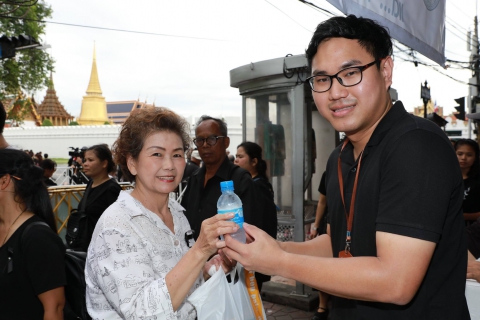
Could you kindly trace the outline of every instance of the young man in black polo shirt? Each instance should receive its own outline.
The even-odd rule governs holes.
[[[462,210],[463,186],[458,162],[447,137],[433,122],[407,114],[401,102],[392,104],[388,91],[392,83],[393,64],[391,39],[386,29],[369,19],[348,16],[331,18],[318,26],[306,53],[312,69],[312,76],[309,80],[317,108],[337,131],[346,133],[348,139],[332,153],[327,165],[327,189],[332,236],[324,235],[303,243],[278,243],[253,226],[246,225],[245,230],[254,240],[249,244],[240,244],[227,235],[225,252],[248,269],[291,278],[333,295],[330,319],[470,319],[464,294],[467,260]]]

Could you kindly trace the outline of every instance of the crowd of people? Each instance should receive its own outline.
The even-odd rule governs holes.
[[[392,103],[389,93],[393,74],[392,43],[387,30],[373,20],[351,16],[332,18],[318,25],[306,52],[312,74],[307,80],[318,110],[337,131],[346,133],[346,139],[331,153],[319,190],[321,194],[310,242],[278,242],[275,197],[260,144],[244,142],[237,146],[236,157],[227,153],[230,143],[227,124],[220,119],[204,115],[197,122],[193,142],[189,136],[188,122],[167,108],[137,109],[127,118],[111,150],[104,143],[86,148],[81,160],[83,172],[89,179],[79,208],[86,217],[86,240],[74,249],[86,252],[86,306],[91,317],[97,319],[196,319],[196,310],[187,298],[210,277],[208,271],[213,266],[228,271],[238,262],[255,273],[259,288],[275,274],[304,283],[321,291],[320,306],[313,319],[414,319],[470,319],[465,297],[465,278],[480,280],[480,221],[480,164],[478,143],[465,139],[457,140],[453,148],[448,138],[434,123],[407,113],[400,101]],[[65,246],[58,236],[47,186],[56,167],[56,163],[11,148],[3,137],[0,118],[0,287],[10,290],[0,290],[0,319],[63,319],[66,279],[64,263]],[[216,203],[221,193],[220,182],[233,180],[235,193],[242,199],[247,243],[240,243],[229,236],[240,227],[230,220],[234,214],[217,214]],[[110,175],[119,166],[123,179],[133,184],[133,190],[123,191]],[[184,185],[180,203],[170,197],[183,181]],[[36,225],[41,220],[49,225]]]

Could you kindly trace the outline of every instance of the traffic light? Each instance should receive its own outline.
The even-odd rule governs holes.
[[[40,46],[40,43],[32,37],[24,35],[21,35],[17,37],[8,37],[4,35],[0,38],[0,59],[11,58],[15,57],[16,51]]]
[[[465,109],[465,97],[460,97],[462,98],[454,99],[459,105],[454,108],[459,112],[455,115],[457,119],[466,121],[465,120],[465,114],[466,116]]]

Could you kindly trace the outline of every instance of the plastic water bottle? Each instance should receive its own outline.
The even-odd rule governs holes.
[[[246,236],[245,231],[243,227],[244,220],[242,203],[239,197],[233,192],[234,190],[233,181],[225,181],[220,183],[222,194],[219,198],[217,204],[218,214],[224,214],[233,212],[235,216],[229,220],[235,222],[239,227],[238,231],[231,234],[233,238],[242,243],[246,243]]]

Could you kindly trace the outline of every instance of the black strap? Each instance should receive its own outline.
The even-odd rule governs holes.
[[[46,223],[42,221],[37,221],[30,224],[26,227],[22,233],[21,238],[21,242],[22,244],[24,240],[26,236],[26,235],[30,229],[32,227],[36,225],[43,225],[49,228],[51,227]]]

